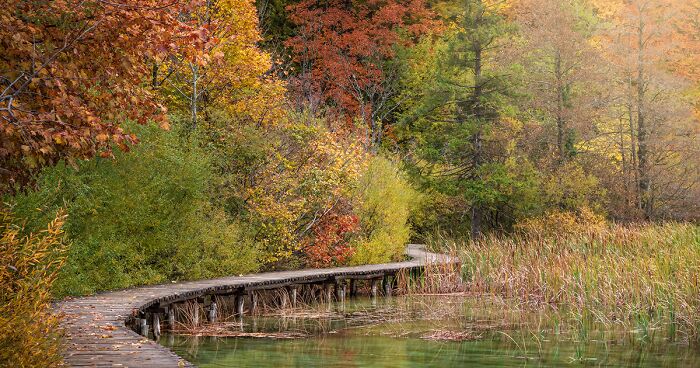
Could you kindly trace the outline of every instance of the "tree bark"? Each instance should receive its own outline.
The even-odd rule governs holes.
[[[483,61],[482,56],[483,50],[480,42],[474,43],[474,77],[475,85],[473,90],[472,101],[471,105],[476,119],[476,128],[472,138],[473,142],[473,150],[472,163],[475,173],[474,180],[482,180],[480,171],[482,164],[483,145],[482,142],[482,119],[484,119],[484,113],[482,103],[483,88],[482,81],[483,77],[482,72],[482,65]],[[472,203],[471,220],[471,234],[472,240],[480,237],[482,232],[483,210],[481,203],[476,202]]]
[[[637,36],[638,36],[637,84],[636,88],[637,96],[637,157],[639,175],[638,182],[638,188],[639,206],[646,220],[651,219],[653,215],[652,200],[650,193],[650,184],[648,158],[648,133],[646,125],[646,115],[645,96],[646,92],[644,59],[645,43],[644,39],[645,25],[643,15],[640,14]]]
[[[560,165],[564,163],[567,157],[565,143],[566,145],[565,138],[566,123],[564,117],[564,111],[565,95],[561,61],[561,56],[558,50],[555,55],[555,72],[557,95],[556,127],[557,129],[557,151]]]

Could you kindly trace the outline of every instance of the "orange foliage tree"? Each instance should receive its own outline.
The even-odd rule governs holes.
[[[690,78],[697,83],[700,82],[700,3],[692,1],[674,0],[674,6],[678,13],[673,15],[673,25],[677,32],[677,38],[675,54],[673,58],[673,63],[674,71],[682,75]]]
[[[22,1],[13,0],[6,3],[0,15],[0,141],[0,178],[3,183],[22,181],[34,169],[63,158],[88,158],[98,153],[109,157],[112,144],[124,149],[137,138],[120,128],[120,122],[130,119],[143,123],[151,119],[165,124],[164,107],[159,104],[143,82],[148,73],[148,61],[184,44],[197,44],[206,30],[189,27],[178,19],[178,14],[190,5],[161,0],[124,0],[117,3],[99,0],[83,1],[66,0]]]
[[[695,202],[693,190],[700,182],[697,157],[698,138],[697,121],[692,113],[692,107],[683,95],[693,72],[682,65],[693,60],[693,49],[697,49],[693,36],[693,24],[686,24],[686,14],[692,14],[693,6],[679,0],[593,0],[593,5],[609,24],[608,30],[601,37],[607,59],[616,71],[615,76],[617,88],[613,89],[613,118],[619,121],[618,136],[622,176],[626,178],[624,186],[626,201],[632,204],[635,215],[647,219],[654,219],[667,216],[683,217],[694,211],[686,204]]]
[[[381,143],[383,130],[382,123],[396,108],[395,98],[399,71],[395,62],[397,46],[411,46],[434,25],[433,14],[422,0],[381,0],[359,1],[331,0],[325,1],[305,0],[288,7],[291,21],[298,26],[297,34],[285,43],[291,48],[295,60],[301,70],[296,84],[305,101],[316,105],[327,103],[350,120],[358,116],[368,129],[367,144],[375,148]]]
[[[350,243],[350,238],[359,228],[359,220],[357,216],[351,213],[339,214],[341,213],[334,213],[324,216],[313,228],[314,237],[304,249],[308,264],[314,267],[325,267],[341,265],[345,263],[353,255],[355,250]]]

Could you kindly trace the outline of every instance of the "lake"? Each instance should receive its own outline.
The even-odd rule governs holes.
[[[419,298],[421,297],[398,297],[373,300],[360,298],[341,304],[323,305],[257,317],[246,317],[242,320],[219,324],[215,333],[236,335],[225,337],[197,336],[166,334],[160,339],[161,343],[200,367],[487,367],[548,367],[571,366],[621,367],[700,367],[700,351],[680,341],[671,341],[661,333],[641,336],[640,331],[608,332],[594,327],[567,331],[557,327],[557,322],[541,313],[524,312],[497,301],[485,302],[480,298],[461,296]]]

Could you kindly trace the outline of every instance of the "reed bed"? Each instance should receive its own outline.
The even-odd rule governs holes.
[[[466,286],[461,277],[461,264],[457,263],[434,263],[428,262],[421,269],[403,270],[397,273],[394,292],[398,294],[413,295],[440,295],[454,293],[461,293],[466,291]],[[450,250],[451,255],[454,259],[458,259],[454,249]]]
[[[670,223],[666,224],[613,225],[582,227],[570,232],[538,230],[533,226],[508,236],[488,236],[476,241],[461,241],[439,236],[429,241],[432,248],[458,255],[462,261],[461,272],[467,292],[499,295],[504,298],[514,300],[530,308],[560,311],[562,321],[584,326],[590,323],[601,323],[611,329],[636,329],[644,332],[664,330],[669,338],[681,338],[690,342],[698,342],[700,338],[700,289],[697,284],[700,273],[700,227],[690,224]]]

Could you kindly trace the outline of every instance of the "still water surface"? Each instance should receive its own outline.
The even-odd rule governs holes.
[[[563,332],[544,323],[540,328],[523,328],[513,323],[514,316],[503,311],[503,306],[493,305],[491,310],[484,310],[484,306],[475,307],[461,299],[452,298],[436,299],[431,303],[398,297],[373,303],[366,299],[358,299],[344,305],[334,305],[316,313],[297,313],[284,317],[245,317],[242,326],[232,325],[232,329],[247,332],[280,334],[289,333],[307,335],[301,338],[286,339],[263,337],[220,337],[165,335],[160,342],[200,367],[259,367],[263,368],[302,367],[544,367],[577,366],[608,367],[700,367],[700,350],[679,342],[674,342],[662,337],[642,338],[633,330],[623,336],[592,330],[585,332],[586,336],[582,338],[581,331]],[[448,337],[457,332],[462,341],[451,341],[428,339],[435,336]],[[539,317],[527,316],[528,325],[543,324]]]

